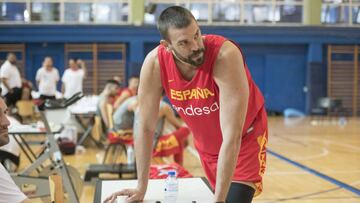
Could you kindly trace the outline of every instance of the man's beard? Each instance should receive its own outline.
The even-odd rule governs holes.
[[[173,51],[173,52],[176,57],[182,61],[191,65],[197,67],[201,66],[204,62],[205,61],[205,57],[204,54],[205,50],[204,48],[200,48],[200,49],[196,51],[192,51],[194,52],[186,58],[181,56],[174,48]],[[198,58],[194,60],[193,57],[196,57],[200,55],[201,54],[203,54],[202,57]]]

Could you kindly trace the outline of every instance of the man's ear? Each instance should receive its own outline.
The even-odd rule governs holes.
[[[169,42],[168,42],[165,40],[160,40],[160,44],[164,46],[168,52],[169,50],[170,52]]]

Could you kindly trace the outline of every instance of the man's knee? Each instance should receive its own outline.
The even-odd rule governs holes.
[[[255,192],[255,189],[252,187],[246,184],[236,182],[232,182],[226,199],[226,203],[251,203]]]

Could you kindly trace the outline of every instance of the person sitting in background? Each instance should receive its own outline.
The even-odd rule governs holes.
[[[130,97],[133,96],[137,95],[137,92],[139,84],[139,76],[135,75],[134,75],[130,77],[128,81],[128,87],[122,90],[120,95],[119,96],[115,101],[114,105],[114,109],[117,109],[121,104],[123,102]]]
[[[110,101],[110,103],[113,107],[116,100],[121,94],[123,90],[124,90],[122,81],[120,76],[115,76],[111,79],[117,81],[119,85],[119,87],[115,96],[114,94],[114,97],[110,98],[109,103]]]
[[[20,147],[13,136],[11,136],[10,135],[8,144],[6,144],[2,146],[0,146],[0,162],[7,170],[11,172],[15,172],[20,164]],[[21,123],[13,117],[7,115],[7,119],[10,121],[10,125],[21,125]]]
[[[43,64],[43,66],[39,69],[38,70],[36,74],[36,80],[38,88],[40,94],[40,98],[41,100],[50,99],[56,99],[55,95],[56,93],[56,87],[57,83],[59,80],[59,74],[58,70],[54,67],[53,66],[53,62],[51,57],[45,57]]]
[[[117,81],[113,80],[108,80],[106,83],[104,88],[102,92],[99,96],[99,99],[97,107],[97,113],[101,118],[106,128],[109,128],[108,114],[109,114],[108,110],[107,105],[110,105],[110,101],[113,96],[116,95],[117,91],[119,87],[119,83]]]
[[[157,124],[155,131],[154,142],[153,141],[154,149],[153,156],[167,156],[174,155],[174,161],[182,166],[183,163],[183,152],[185,144],[186,139],[190,133],[190,130],[186,127],[181,125],[180,121],[176,117],[173,110],[168,103],[161,100]],[[124,101],[114,113],[113,115],[114,127],[114,131],[131,129],[134,128],[134,134],[136,135],[137,126],[136,125],[136,121],[138,120],[138,116],[134,116],[134,112],[135,112],[138,105],[138,96],[132,96]],[[170,133],[165,133],[164,125],[166,121],[176,130],[170,130]]]
[[[21,100],[31,100],[32,98],[32,92],[33,86],[32,82],[27,80],[23,80],[22,83],[22,93]]]
[[[27,198],[25,194],[20,191],[20,190],[14,182],[11,177],[2,164],[0,164],[0,196],[1,202],[18,203],[18,202],[23,203],[31,203],[31,201]],[[2,98],[0,96],[0,147],[9,143],[8,127],[10,123],[6,115],[8,110],[6,105]]]
[[[65,70],[65,71],[62,77],[62,92],[65,99],[67,99],[71,97],[75,94],[79,92],[83,92],[83,80],[85,79],[86,75],[86,66],[84,62],[80,59],[70,59],[69,62],[69,68]]]
[[[134,119],[134,115],[135,109],[137,105],[137,96],[133,96],[128,98],[113,112],[114,129],[112,129],[116,131],[119,130],[124,130],[133,129]]]
[[[123,84],[122,83],[121,77],[119,76],[114,76],[113,79],[114,80],[118,82],[120,87],[122,87]],[[121,88],[118,89],[121,90]]]
[[[0,76],[2,84],[1,85],[2,90],[2,94],[5,98],[6,104],[10,107],[15,106],[16,102],[21,99],[22,89],[21,90],[22,85],[22,81],[20,73],[16,64],[17,59],[15,54],[14,53],[10,53],[7,55],[7,59],[3,64],[0,69]]]

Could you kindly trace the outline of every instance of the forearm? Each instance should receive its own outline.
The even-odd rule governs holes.
[[[81,64],[83,65],[81,67],[84,72],[84,80],[87,76],[87,69],[85,64]]]
[[[108,117],[108,113],[106,105],[106,102],[102,101],[104,102],[102,102],[98,105],[100,105],[100,111],[101,117],[104,122],[104,123],[108,129],[110,127],[109,124]]]
[[[115,101],[113,106],[114,108],[115,109],[116,109],[129,97],[131,96],[127,93],[122,93]]]
[[[8,90],[9,91],[11,91],[11,89],[8,84],[7,79],[2,79],[2,82],[4,85]]]
[[[118,97],[114,103],[113,108],[116,109],[118,108],[123,101],[123,99],[119,97],[119,99]]]
[[[137,165],[138,183],[138,189],[145,192],[147,188],[149,176],[149,172],[150,164],[152,153],[152,148],[153,132],[148,131],[140,129],[140,130],[139,134],[135,140],[135,145],[136,161]]]
[[[38,81],[36,81],[36,85],[38,86],[36,86],[39,91],[39,86],[40,82]]]
[[[241,141],[240,139],[238,140],[234,140],[222,143],[219,155],[219,157],[217,165],[216,188],[215,189],[215,201],[225,201],[228,192],[232,179],[237,162],[238,156],[240,149]]]

